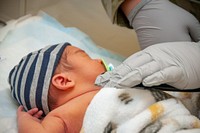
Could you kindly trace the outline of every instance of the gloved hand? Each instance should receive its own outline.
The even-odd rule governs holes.
[[[112,71],[107,72],[97,77],[95,84],[102,86],[117,87],[125,86],[132,87],[142,82],[144,86],[153,86],[163,84],[165,83],[179,89],[191,89],[200,88],[200,42],[196,43],[192,42],[171,42],[167,43],[162,43],[151,46],[143,50],[132,55],[128,58],[121,64]]]
[[[188,41],[192,41],[196,42],[200,41],[200,24],[198,20],[190,13],[183,9],[171,3],[170,1],[166,0],[152,0],[149,2],[144,6],[134,15],[134,13],[130,13],[128,17],[130,25],[134,28],[137,34],[140,46],[143,49],[154,44],[166,42]]]

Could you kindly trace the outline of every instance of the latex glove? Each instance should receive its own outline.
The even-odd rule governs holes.
[[[132,55],[128,58],[121,64],[112,71],[103,74],[97,77],[95,84],[102,86],[116,87],[125,86],[132,87],[142,82],[146,86],[153,86],[163,84],[165,83],[179,89],[191,89],[200,88],[200,42],[196,43],[192,42],[170,42],[168,43],[164,43],[153,45],[137,53]]]
[[[129,23],[135,30],[136,31],[140,46],[143,49],[154,44],[166,42],[188,41],[192,41],[196,42],[200,41],[200,24],[198,20],[190,13],[182,8],[178,6],[177,6],[170,1],[168,0],[150,0],[152,1],[146,3],[145,6],[144,6],[137,11],[137,8],[134,8],[128,16]],[[131,0],[129,0],[129,5],[131,5]],[[129,8],[127,7],[129,6],[125,7],[123,8]]]

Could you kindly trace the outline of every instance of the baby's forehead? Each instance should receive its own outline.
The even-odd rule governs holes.
[[[71,55],[68,53],[73,53],[74,50],[79,49],[81,48],[75,47],[77,46],[67,45],[64,50],[62,54],[61,59],[67,59],[68,55],[69,56]]]
[[[72,45],[68,45],[64,48],[70,50],[75,49],[79,49],[83,50],[80,48]]]
[[[69,46],[66,46],[64,51],[62,52],[67,53],[76,53],[78,51],[82,51],[86,52],[84,50],[78,47],[71,45],[67,45]]]

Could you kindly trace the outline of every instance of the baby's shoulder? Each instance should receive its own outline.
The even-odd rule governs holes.
[[[61,132],[65,132],[66,129],[67,131],[67,124],[64,117],[59,112],[55,110],[56,111],[52,110],[54,111],[49,112],[44,118],[42,121],[42,125],[46,125],[44,126],[48,127],[48,129],[53,131],[57,131],[61,133]],[[52,125],[53,122],[53,127]]]

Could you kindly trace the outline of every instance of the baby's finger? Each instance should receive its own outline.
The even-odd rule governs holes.
[[[24,112],[24,107],[21,105],[20,105],[17,110],[17,115],[20,116],[23,112],[24,114],[23,110]]]
[[[21,105],[18,107],[18,111],[23,111],[23,106]]]
[[[21,105],[20,105],[17,110],[18,113],[23,111],[24,109],[25,108]]]
[[[33,117],[40,118],[42,116],[43,112],[41,109],[40,111],[36,112],[33,116]]]
[[[34,109],[29,109],[31,110],[27,111],[28,114],[33,115],[37,113],[38,112],[38,108],[32,108]]]

